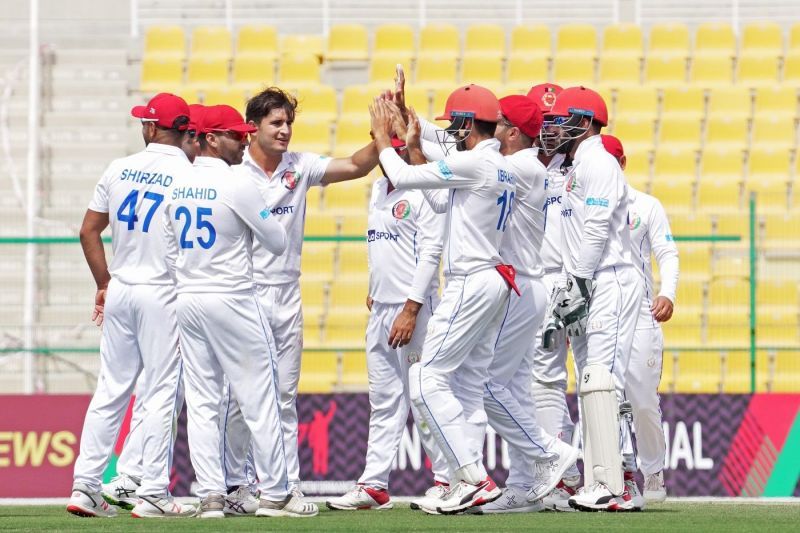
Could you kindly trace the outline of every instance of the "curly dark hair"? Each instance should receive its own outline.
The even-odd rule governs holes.
[[[247,102],[246,111],[246,121],[251,122],[257,125],[274,109],[283,108],[286,112],[289,122],[293,122],[298,104],[296,98],[287,92],[277,87],[268,87],[253,97]]]

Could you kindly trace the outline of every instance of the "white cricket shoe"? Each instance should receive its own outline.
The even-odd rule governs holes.
[[[221,494],[213,493],[206,496],[200,503],[197,509],[196,515],[203,519],[210,519],[225,518],[224,507],[225,509],[225,497]]]
[[[279,501],[270,501],[261,497],[259,508],[254,514],[259,517],[297,517],[299,518],[316,516],[319,512],[317,505],[313,503],[305,502],[302,499],[290,494],[286,499]]]
[[[603,483],[597,482],[587,488],[579,489],[576,494],[569,499],[569,505],[573,508],[582,511],[604,511],[621,512],[634,510],[632,499],[627,487],[626,486],[621,496],[614,496]]]
[[[645,480],[644,497],[647,503],[663,503],[666,499],[667,493],[664,481],[663,471],[647,476]]]
[[[225,501],[223,512],[227,515],[252,515],[259,507],[259,499],[252,494],[248,486],[242,485],[235,490],[224,497]]]
[[[66,509],[69,513],[83,517],[117,517],[117,511],[105,501],[100,492],[91,491],[84,483],[75,483],[72,489],[72,493]]]
[[[580,482],[580,476],[572,478],[565,478],[559,481],[556,487],[542,500],[546,510],[566,512],[573,512],[577,510],[570,507],[568,500],[577,493],[575,488]]]
[[[482,505],[469,508],[466,513],[473,514],[518,513],[532,513],[544,510],[544,505],[541,500],[532,501],[528,499],[527,492],[513,487],[507,487],[502,490],[502,495],[497,499],[492,502]]]
[[[378,489],[359,484],[340,497],[332,498],[326,501],[326,505],[329,509],[336,510],[367,510],[372,509],[381,510],[385,510],[393,508],[393,504],[390,499],[389,492],[385,489]]]
[[[580,456],[580,450],[562,441],[558,440],[554,450],[559,455],[554,459],[535,463],[536,483],[530,490],[528,496],[528,500],[541,500],[551,493],[557,486],[568,469],[574,465]]]
[[[177,502],[171,497],[143,496],[139,498],[137,505],[131,511],[131,517],[136,518],[160,518],[183,517],[194,516],[196,513],[196,509],[193,505],[187,504],[181,504]]]
[[[454,514],[462,512],[471,507],[482,505],[489,503],[497,499],[502,495],[502,492],[488,475],[484,480],[479,483],[475,484],[468,483],[462,480],[455,484],[435,509],[442,514]]]
[[[130,511],[138,502],[138,498],[135,491],[140,487],[140,482],[125,474],[119,474],[108,483],[102,485],[102,497],[109,503]]]
[[[428,514],[441,514],[436,510],[450,490],[450,485],[440,482],[436,482],[434,486],[428,488],[423,497],[410,501],[410,508],[413,510],[421,510]]]

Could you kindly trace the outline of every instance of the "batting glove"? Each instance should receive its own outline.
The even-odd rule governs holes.
[[[555,312],[564,324],[566,328],[566,333],[571,337],[578,337],[584,335],[586,330],[588,315],[588,310],[593,289],[593,280],[575,277],[570,275],[567,279],[566,287],[559,290]]]

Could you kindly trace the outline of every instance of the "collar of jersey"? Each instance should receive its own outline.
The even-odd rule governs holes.
[[[170,155],[174,155],[185,158],[188,162],[188,158],[181,148],[174,146],[150,142],[145,149],[146,152],[167,154]]]
[[[474,150],[485,149],[494,149],[499,151],[500,145],[500,141],[494,138],[489,138],[491,139],[486,139],[480,142],[473,148]]]
[[[243,165],[247,165],[256,170],[263,176],[268,180],[270,180],[277,175],[280,171],[284,169],[286,159],[290,152],[284,152],[282,155],[281,161],[273,173],[272,177],[268,176],[264,170],[255,162],[250,153],[249,145],[245,152],[243,158]]]
[[[203,167],[209,167],[230,168],[226,162],[219,158],[204,156],[197,156],[194,162],[194,166]]]
[[[576,152],[575,156],[573,160],[573,166],[580,162],[581,157],[587,152],[593,149],[597,146],[600,146],[601,149],[605,150],[601,144],[601,137],[598,133],[598,135],[594,135],[588,138],[581,143]]]

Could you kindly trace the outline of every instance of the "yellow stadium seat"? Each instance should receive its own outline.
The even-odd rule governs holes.
[[[368,312],[364,303],[366,298],[366,291],[364,287],[363,293],[359,292],[361,301],[358,307],[347,307],[342,310],[343,312],[328,315],[326,320],[324,337],[325,341],[325,346],[332,348],[356,348],[365,346],[366,327],[368,316]]]
[[[235,56],[233,64],[233,86],[251,92],[255,92],[269,86],[273,85],[275,81],[275,76],[274,63],[257,56],[248,54],[243,56]]]
[[[668,212],[673,211],[679,212],[692,210],[693,206],[693,178],[674,176],[665,179],[656,172],[651,188],[652,195],[659,199]]]
[[[672,233],[674,236],[695,235],[711,235],[711,219],[709,215],[705,213],[686,213],[679,216],[672,216],[667,213]],[[692,243],[680,243],[678,246],[681,256],[686,250],[692,254],[698,249]],[[705,249],[706,253],[709,250]]]
[[[648,119],[653,120],[658,116],[658,93],[653,87],[625,87],[618,90],[616,94],[615,115],[619,117],[630,116],[634,116],[642,120]]]
[[[374,40],[373,57],[382,55],[386,55],[394,57],[406,57],[411,58],[415,55],[414,32],[410,25],[402,24],[385,24],[377,27],[375,31]]]
[[[701,179],[698,186],[698,197],[697,208],[708,212],[723,213],[733,211],[738,211],[741,207],[741,185],[736,182],[705,180]]]
[[[511,56],[518,55],[529,57],[549,58],[552,54],[552,38],[549,26],[542,24],[531,24],[533,25],[515,26],[511,35]]]
[[[773,308],[791,312],[796,314],[798,309],[798,302],[799,294],[797,281],[792,279],[763,279],[758,282],[757,287],[757,303],[760,314],[761,309]]]
[[[415,84],[430,89],[444,87],[448,88],[452,91],[457,87],[456,76],[457,71],[456,67],[456,63],[452,58],[442,57],[434,55],[426,55],[421,57],[417,60]]]
[[[706,88],[712,88],[722,86],[729,86],[732,82],[732,61],[730,57],[726,55],[699,55],[692,58],[692,67],[690,75],[690,83]]]
[[[701,123],[694,119],[683,116],[671,117],[673,116],[663,116],[660,122],[658,141],[658,148],[689,149],[695,150],[699,148],[701,139]]]
[[[744,278],[749,276],[749,262],[747,257],[740,254],[736,255],[723,255],[715,259],[713,270],[713,278],[732,277]],[[725,235],[739,235],[747,238],[747,220],[741,216],[731,215],[721,215],[717,217],[717,233]]]
[[[769,146],[760,146],[752,149],[749,154],[748,175],[748,182],[753,181],[775,181],[788,182],[791,178],[791,151],[784,149],[776,149]]]
[[[299,90],[297,95],[298,103],[298,113],[302,115],[302,121],[311,118],[331,122],[335,120],[337,116],[337,99],[336,92],[333,87],[325,85],[319,85],[317,86],[307,86],[303,87]],[[296,128],[298,123],[296,121],[293,126]]]
[[[433,117],[440,116],[444,111],[447,99],[453,90],[449,88],[440,88],[435,90],[433,96],[432,115]],[[448,121],[438,121],[446,123]]]
[[[623,141],[624,143],[627,163],[625,171],[625,176],[629,185],[641,191],[648,191],[650,178],[650,151],[632,148],[627,142]]]
[[[460,56],[460,36],[457,28],[450,24],[427,24],[420,32],[420,42],[419,55],[421,59],[424,56],[432,56],[447,61],[454,62]]]
[[[790,308],[771,308],[763,309],[759,308],[757,312],[757,341],[760,346],[798,346],[798,316],[796,300],[795,305]],[[800,366],[800,360],[797,365]]]
[[[674,373],[675,361],[677,352],[669,351],[664,351],[662,358],[662,364],[661,375],[658,389],[659,393],[669,393],[674,392]]]
[[[685,24],[673,23],[660,23],[652,26],[649,35],[649,47],[648,56],[675,56],[684,59],[689,55],[690,38],[688,28]]]
[[[738,116],[718,115],[709,119],[705,149],[735,151],[740,152],[747,147],[748,135],[748,119],[744,116]],[[741,157],[740,153],[736,156]]]
[[[678,285],[676,297],[676,304],[680,306],[681,312],[686,318],[687,323],[695,324],[700,324],[699,317],[690,316],[695,313],[700,314],[704,306],[706,285],[705,280],[699,279],[688,279],[686,280],[681,280]]]
[[[500,85],[503,80],[503,75],[502,62],[495,58],[484,55],[473,55],[469,51],[462,60],[461,83],[466,84],[472,83],[490,88],[494,88]]]
[[[411,56],[402,56],[395,54],[385,54],[377,55],[373,54],[370,62],[369,73],[369,83],[378,86],[383,90],[393,88],[396,75],[396,65],[399,64],[403,65],[404,71],[410,75]],[[410,89],[410,85],[406,85],[406,90]]]
[[[792,214],[770,214],[765,217],[765,242],[761,243],[767,248],[776,249],[780,249],[788,247],[797,247],[800,243],[800,214],[796,213]]]
[[[280,51],[283,61],[285,56],[310,55],[315,56],[319,62],[324,55],[325,45],[322,34],[290,34],[288,35],[282,35],[280,41]]]
[[[708,113],[711,118],[717,115],[724,115],[730,117],[737,117],[741,116],[748,117],[751,115],[752,100],[749,89],[741,87],[720,87],[710,91]]]
[[[316,236],[332,236],[336,234],[338,225],[337,218],[333,213],[327,212],[313,212],[311,213],[306,213],[305,220],[305,234]],[[304,245],[307,247],[316,246],[321,243],[316,243]]]
[[[143,58],[140,85],[140,90],[145,93],[174,92],[178,91],[182,85],[183,79],[183,71],[182,60],[178,58],[174,58],[153,56]]]
[[[233,87],[212,89],[204,91],[203,104],[207,106],[225,104],[232,106],[244,115],[247,99],[244,90]]]
[[[302,281],[300,285],[301,293],[301,300],[305,306],[323,308],[326,306],[327,287],[327,282],[319,280],[307,279],[305,270],[302,273]],[[312,268],[318,265],[317,263],[304,263],[304,265]],[[319,265],[318,270],[324,270],[325,267],[330,268],[330,265]],[[307,254],[308,250],[304,250],[303,260]],[[313,243],[316,244],[330,244],[328,243]],[[314,251],[319,251],[315,246]],[[328,252],[330,255],[331,251],[329,248]],[[313,252],[310,257],[314,257]]]
[[[368,282],[368,267],[366,239],[361,242],[346,242],[340,243],[338,259],[338,275],[340,279],[345,278],[349,280],[366,285]]]
[[[300,152],[310,152],[323,155],[329,155],[331,152],[331,139],[330,120],[326,118],[309,115],[304,114],[301,120],[295,121],[292,126],[292,150]]]
[[[660,146],[655,152],[654,163],[654,183],[676,179],[692,182],[696,179],[696,169],[697,155],[696,150],[689,148],[672,148]]]
[[[337,381],[337,359],[335,353],[313,351],[315,352],[304,352],[302,356],[299,384],[299,392],[304,394],[319,393],[331,393]],[[315,326],[313,330],[309,329],[309,333],[313,332],[317,336],[312,347],[309,337],[305,330],[308,326],[304,324],[304,348],[318,347],[320,343],[319,337],[320,333],[319,326]]]
[[[745,25],[742,34],[740,56],[745,56],[777,59],[782,53],[783,45],[783,31],[781,27],[778,23],[774,22],[758,21],[760,22],[752,22]]]
[[[599,83],[603,86],[617,88],[632,86],[638,86],[641,82],[641,69],[640,58],[636,56],[610,56],[604,55],[600,57],[599,74]]]
[[[424,117],[431,118],[431,112],[430,95],[428,90],[422,87],[412,87],[406,86],[405,91],[405,102],[408,107],[414,109],[419,116]],[[443,111],[443,107],[442,109],[437,111]]]
[[[508,62],[507,85],[518,85],[529,88],[534,85],[549,79],[549,69],[547,57],[543,55],[519,55],[515,54],[510,57]]]
[[[771,87],[778,83],[779,77],[778,58],[769,58],[758,56],[740,56],[737,62],[737,84],[743,87]]]
[[[326,52],[325,56],[327,61],[366,61],[369,57],[367,28],[360,24],[336,24],[331,27],[328,35]]]
[[[467,27],[465,34],[465,39],[464,56],[470,55],[474,56],[478,55],[487,57],[498,61],[506,56],[506,35],[503,26],[492,24],[473,24]]]
[[[336,124],[336,130],[334,146],[334,157],[345,157],[351,155],[371,142],[369,133],[370,129],[370,121],[369,116],[355,115],[341,116]]]
[[[662,116],[667,117],[679,117],[691,119],[699,122],[703,117],[705,113],[705,95],[703,90],[698,87],[672,87],[665,88],[663,93]]]
[[[800,49],[800,22],[795,22],[790,28],[788,45],[787,48],[791,51]]]
[[[653,146],[654,136],[654,120],[646,118],[639,119],[636,114],[625,115],[617,113],[618,118],[614,122],[613,134],[623,142],[626,152],[630,149],[635,150],[651,150]]]
[[[225,26],[198,26],[193,29],[191,37],[191,54],[190,59],[201,57],[205,59],[217,59],[230,60],[232,49],[232,43],[230,31]]]
[[[347,215],[340,217],[340,234],[347,236],[364,236],[367,234],[368,224],[368,218],[362,214],[355,214],[353,215]]]
[[[709,300],[712,311],[719,317],[730,319],[730,314],[742,314],[749,306],[749,296],[750,292],[748,279],[737,278],[722,277],[712,280],[709,289]],[[721,322],[721,318],[716,322]]]
[[[689,281],[704,281],[709,279],[711,274],[711,253],[709,245],[705,244],[697,245],[693,243],[680,242],[679,248],[681,275],[680,286]],[[677,223],[678,217],[670,215],[670,221],[674,235],[693,236],[707,236],[711,234],[710,219],[709,215],[694,215],[694,217],[687,217],[686,220],[700,222],[697,228],[688,228],[682,229]],[[702,306],[702,294],[697,304]]]
[[[757,194],[757,204],[760,209],[775,212],[784,211],[788,209],[790,196],[785,178],[779,179],[772,179],[768,178],[758,179],[747,179],[746,186],[747,193],[754,192]],[[745,197],[746,202],[749,197],[749,195]]]
[[[645,74],[645,83],[657,87],[665,88],[679,86],[683,86],[686,81],[686,61],[685,57],[678,55],[674,56],[664,55],[649,55],[646,61]]]
[[[687,348],[698,347],[702,345],[702,321],[699,307],[691,307],[680,299],[680,297],[676,297],[677,302],[676,312],[670,320],[662,324],[664,331],[665,345],[672,347],[682,347]]]
[[[367,365],[367,357],[365,351],[349,351],[343,353],[342,380],[343,385],[350,386],[362,385],[366,388],[369,384]],[[366,323],[364,323],[365,329],[366,332]]]
[[[605,26],[603,33],[602,57],[617,57],[632,56],[636,58],[641,58],[643,54],[643,40],[642,31],[639,25],[627,23]]]
[[[770,392],[790,392],[795,393],[800,392],[800,351],[796,350],[783,350],[777,352],[775,358],[774,376],[771,385]]]
[[[749,346],[749,315],[747,311],[749,289],[747,289],[741,304],[736,305],[737,310],[730,309],[714,310],[714,307],[709,314],[707,334],[707,343],[711,346],[733,348],[743,348]]]
[[[597,33],[595,25],[586,23],[574,23],[562,25],[558,28],[556,39],[556,56],[560,55],[565,56],[567,55],[594,58],[597,54]]]
[[[701,155],[700,176],[700,182],[709,181],[742,183],[744,179],[743,165],[744,161],[743,157],[743,153],[734,148],[723,146],[718,148],[707,146]]]
[[[278,40],[277,31],[274,26],[266,25],[243,25],[238,32],[236,51],[235,57],[254,56],[259,58],[262,62],[273,61],[278,57]]]
[[[228,85],[228,60],[219,58],[206,58],[202,56],[193,56],[189,61],[187,69],[187,87],[195,90],[206,89],[223,88]]]
[[[359,180],[340,183],[324,188],[324,203],[325,209],[345,213],[349,211],[357,211],[366,212],[368,200],[368,190],[365,183]]]
[[[688,351],[679,352],[677,367],[675,371],[676,376],[675,393],[716,393],[720,391],[721,385],[721,356],[719,352],[713,351],[706,352]]]
[[[594,85],[595,73],[595,61],[593,57],[587,53],[584,55],[574,55],[571,53],[563,54],[559,52],[554,58],[553,73],[553,79],[555,83],[564,87],[582,85],[589,86]]]
[[[751,392],[750,374],[750,355],[749,350],[723,351],[723,363],[725,371],[723,377],[723,386],[722,391],[725,393],[747,393]],[[768,359],[765,352],[759,351],[756,356],[756,391],[761,392],[767,392],[768,370]]]
[[[316,56],[308,54],[292,55],[284,56],[281,60],[279,70],[279,78],[280,82],[283,86],[298,87],[303,87],[309,85],[316,85],[320,84],[320,65]]]
[[[366,85],[353,85],[345,88],[343,93],[342,106],[342,115],[359,115],[363,116],[368,114],[368,108],[372,101],[376,93],[373,87]]]
[[[696,34],[694,50],[694,54],[695,58],[702,56],[718,56],[728,58],[734,57],[736,53],[736,39],[731,24],[715,22],[701,24],[698,28]]]
[[[765,116],[762,115],[755,118],[753,125],[752,144],[753,148],[764,146],[768,146],[778,149],[791,149],[795,147],[796,129],[794,118],[790,116],[771,115]]]
[[[144,58],[176,59],[180,60],[184,59],[186,53],[185,36],[184,30],[181,26],[176,25],[172,26],[151,26],[146,31],[144,39]]]
[[[785,86],[776,86],[774,87],[761,87],[757,89],[755,99],[755,115],[770,114],[787,115],[797,117],[798,97],[797,87]]]
[[[325,289],[324,285],[313,285],[314,281],[322,284],[331,280],[333,276],[334,243],[326,242],[305,243],[301,259],[301,269],[303,282],[301,284],[301,290],[305,283],[311,284],[308,290],[312,292],[313,301],[308,302],[312,305],[325,306]],[[327,228],[321,228],[314,223],[308,229],[308,235],[325,235],[314,233],[312,231],[322,231]],[[321,295],[316,293],[317,290],[322,291]]]
[[[783,71],[783,76],[782,80],[784,85],[790,86],[796,88],[800,82],[800,49],[794,49],[789,53],[785,59]]]

